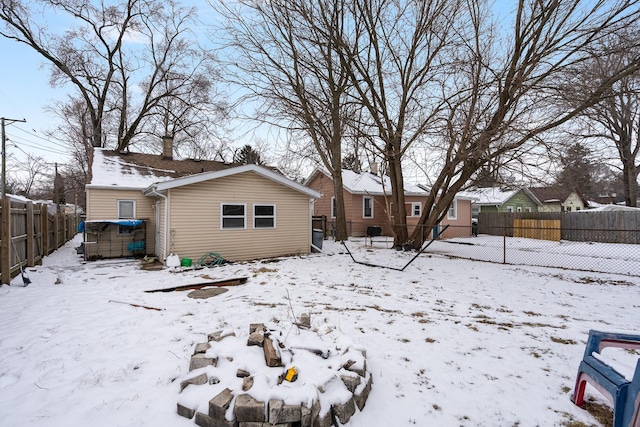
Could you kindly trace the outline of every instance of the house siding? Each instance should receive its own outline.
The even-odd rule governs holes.
[[[311,220],[309,207],[310,201],[309,196],[253,173],[248,172],[214,180],[187,185],[169,190],[170,209],[169,216],[169,230],[175,230],[174,238],[175,252],[182,257],[191,258],[195,261],[209,252],[217,252],[225,259],[235,261],[309,253],[311,242]],[[246,229],[236,230],[221,230],[221,204],[226,202],[245,204]],[[272,204],[276,206],[276,229],[253,229],[253,204]]]
[[[390,214],[391,195],[385,196],[380,195],[374,196],[374,209],[372,218],[363,218],[363,197],[371,197],[363,194],[352,194],[343,189],[348,232],[350,236],[359,237],[365,236],[367,227],[372,226],[380,226],[384,235],[393,235],[393,218]],[[326,215],[329,225],[329,232],[333,230],[335,219],[331,217],[331,200],[334,194],[333,183],[331,179],[323,173],[316,173],[308,183],[309,187],[321,193],[322,197],[314,203],[314,215]],[[458,212],[456,221],[445,219],[442,224],[451,224],[451,226],[443,236],[446,238],[453,237],[471,236],[471,200],[458,200]],[[421,217],[411,215],[411,203],[420,202],[423,210],[427,197],[413,196],[405,196],[405,203],[407,214],[406,221],[409,234],[413,233]],[[427,227],[430,233],[432,227]]]
[[[118,218],[118,200],[135,200],[136,208],[136,219],[143,219],[147,222],[146,226],[145,245],[145,253],[150,254],[154,253],[155,241],[154,231],[155,229],[155,217],[152,199],[145,197],[141,190],[119,190],[86,188],[87,212],[86,220],[90,221],[95,220],[112,220]],[[115,233],[110,236],[113,242],[120,240],[126,240]]]
[[[499,212],[507,212],[507,207],[512,207],[514,212],[518,212],[519,207],[521,212],[525,212],[527,208],[531,208],[532,212],[538,212],[538,205],[522,190],[520,190],[515,194],[503,204],[500,208]]]

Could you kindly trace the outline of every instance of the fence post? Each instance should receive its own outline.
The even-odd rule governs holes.
[[[27,266],[31,267],[35,266],[34,238],[35,236],[34,229],[34,216],[33,205],[31,201],[26,202],[26,234],[27,238],[26,247],[26,252]]]
[[[503,264],[506,264],[506,233],[507,232],[503,233]]]
[[[58,212],[57,211],[54,215],[54,243],[53,248],[54,252],[59,246],[58,245],[59,241],[60,227],[59,221],[60,217]]]
[[[2,255],[0,259],[1,283],[4,284],[10,284],[11,278],[11,256],[12,252],[10,247],[11,237],[12,239],[10,221],[11,216],[10,207],[10,199],[6,195],[1,202],[1,217],[0,232],[1,246],[0,248]]]
[[[49,254],[49,242],[48,219],[48,209],[46,205],[40,204],[41,231],[42,241],[41,239],[42,247],[42,252],[41,256],[43,257]]]

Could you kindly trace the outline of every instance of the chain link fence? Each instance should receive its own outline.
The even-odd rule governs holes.
[[[435,240],[426,252],[453,257],[507,264],[562,268],[585,271],[617,274],[640,277],[640,245],[625,243],[608,243],[588,241],[550,240],[535,238],[509,236],[505,233],[499,233],[495,229],[493,235],[479,233],[477,236]],[[598,230],[599,235],[611,241],[616,236],[626,239],[635,239],[640,237],[640,230]],[[542,235],[549,232],[542,228],[529,228],[527,232]],[[590,233],[594,230],[572,230],[576,232]]]
[[[478,220],[467,226],[451,225],[429,245],[425,253],[504,264],[550,267],[640,277],[640,212],[585,212],[581,213],[501,213],[481,214]],[[363,233],[349,233],[352,238],[358,236],[368,245],[380,248],[405,249],[394,247],[391,226],[382,226],[382,235],[371,238],[362,237]],[[427,238],[425,244],[442,230],[443,225],[417,226]],[[349,222],[349,230],[366,230],[365,224]],[[417,225],[409,225],[410,234]]]

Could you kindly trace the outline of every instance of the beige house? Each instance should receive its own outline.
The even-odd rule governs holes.
[[[383,235],[392,236],[392,227],[394,219],[392,215],[392,204],[390,200],[391,190],[390,177],[367,172],[359,173],[348,170],[343,170],[342,174],[343,182],[343,195],[349,236],[365,236],[368,227],[381,227]],[[463,197],[456,197],[452,203],[446,216],[440,224],[426,228],[425,233],[432,233],[434,229],[438,230],[447,225],[451,226],[440,236],[444,238],[472,236],[471,213],[471,198]],[[326,170],[316,169],[310,176],[304,184],[321,193],[322,197],[314,203],[314,215],[325,216],[330,224],[335,221],[335,201],[332,177]],[[407,214],[406,221],[409,233],[413,232],[417,226],[427,199],[430,193],[416,185],[405,183],[405,206]]]
[[[134,153],[123,154],[96,148],[93,159],[91,182],[86,186],[87,202],[87,220],[85,226],[85,249],[87,258],[129,256],[133,254],[153,254],[163,261],[171,253],[195,260],[210,252],[217,252],[226,260],[237,261],[309,253],[312,241],[311,208],[313,202],[320,194],[287,178],[271,169],[255,165],[231,165],[219,162],[186,160],[174,160],[168,155],[163,156]]]
[[[541,205],[538,209],[539,212],[567,212],[578,211],[588,209],[588,202],[575,191],[562,187],[530,187],[529,190],[539,201]]]

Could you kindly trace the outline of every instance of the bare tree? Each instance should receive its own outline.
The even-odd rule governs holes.
[[[260,100],[262,106],[256,115],[266,121],[294,132],[301,137],[311,140],[322,163],[332,176],[336,207],[336,238],[341,240],[347,237],[346,218],[344,212],[342,173],[342,142],[349,110],[347,99],[349,78],[336,53],[335,40],[340,40],[344,25],[344,0],[275,0],[267,2],[240,1],[240,7],[234,10],[228,2],[220,1],[214,5],[226,21],[219,39],[227,38],[226,44],[236,81],[248,91],[246,100]]]
[[[30,155],[26,155],[26,158],[20,160],[10,157],[8,163],[8,173],[7,180],[11,183],[9,191],[26,197],[30,197],[40,190],[47,177],[52,182],[51,178],[53,177],[51,164],[47,163],[43,157]]]
[[[70,83],[83,103],[89,118],[92,146],[113,146],[119,150],[127,149],[132,143],[149,117],[161,112],[160,106],[167,98],[186,100],[193,109],[210,108],[210,104],[195,103],[203,99],[189,99],[195,88],[211,86],[210,56],[199,48],[190,30],[196,11],[192,8],[181,8],[174,0],[161,3],[149,0],[124,0],[116,4],[77,2],[69,0],[37,0],[29,3],[19,0],[0,0],[0,19],[5,23],[0,35],[24,44],[39,53],[51,66],[51,84],[55,86]],[[63,15],[71,20],[72,26],[62,34],[51,32],[46,26],[46,18],[51,14]]]
[[[640,72],[621,78],[609,87],[602,101],[582,112],[576,126],[580,128],[576,136],[592,142],[596,146],[603,142],[605,146],[612,147],[618,155],[615,164],[621,165],[625,202],[627,206],[637,206],[638,192],[638,175],[640,171],[640,160],[638,156],[640,149]],[[639,26],[635,24],[604,39],[595,46],[591,58],[568,71],[565,95],[565,101],[570,105],[574,105],[580,93],[606,79],[610,74],[636,60],[640,54],[638,39]]]
[[[639,17],[638,1],[597,2],[586,4],[577,0],[545,2],[520,0],[511,17],[511,24],[502,21],[500,31],[489,7],[483,1],[469,1],[466,13],[459,13],[458,33],[461,38],[452,73],[445,86],[446,113],[443,117],[440,137],[431,136],[432,148],[441,154],[440,170],[432,184],[432,189],[419,223],[426,228],[438,224],[445,216],[457,193],[475,173],[491,161],[505,154],[514,157],[525,156],[538,146],[543,133],[556,128],[602,100],[607,94],[612,85],[640,69],[640,61],[638,57],[610,69],[602,79],[590,87],[571,108],[555,108],[562,94],[563,88],[560,77],[569,68],[588,59],[590,54],[589,49],[599,40],[624,28]],[[428,236],[419,226],[413,234],[414,247],[418,248]]]
[[[404,1],[365,0],[349,2],[350,21],[349,32],[337,34],[345,36],[337,41],[342,62],[353,83],[352,95],[366,112],[358,126],[361,134],[370,136],[370,147],[379,153],[386,162],[391,184],[391,198],[393,203],[394,239],[396,244],[405,244],[408,239],[404,198],[404,182],[402,160],[410,146],[428,132],[442,107],[441,85],[444,78],[444,65],[449,59],[447,55],[452,44],[453,18],[457,15],[461,2],[456,0]]]

